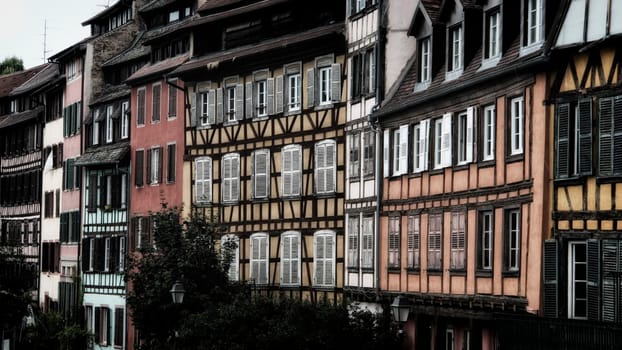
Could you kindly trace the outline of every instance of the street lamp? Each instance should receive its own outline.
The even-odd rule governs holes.
[[[392,301],[391,307],[394,319],[400,325],[406,322],[408,318],[412,304],[410,300],[403,296],[399,295]]]
[[[183,300],[185,294],[185,291],[182,283],[178,280],[173,284],[173,285],[170,291],[173,301],[174,304],[180,304],[184,301]]]

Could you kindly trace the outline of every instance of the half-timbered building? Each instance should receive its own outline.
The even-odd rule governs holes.
[[[549,218],[541,214],[549,201],[546,190],[547,110],[542,103],[546,99],[547,78],[543,65],[546,61],[543,45],[553,23],[557,2],[538,0],[513,1],[421,0],[415,9],[409,32],[416,40],[417,50],[398,88],[374,116],[383,132],[383,168],[382,215],[380,219],[380,288],[390,299],[400,294],[410,302],[410,316],[404,327],[407,345],[419,349],[492,349],[505,344],[494,317],[496,312],[517,315],[540,312],[541,266],[539,253]]]
[[[620,329],[616,328],[618,336],[607,339],[601,336],[591,337],[605,325],[609,327],[622,321],[622,242],[620,238],[622,198],[622,92],[620,86],[622,79],[621,25],[618,19],[622,16],[622,4],[617,1],[582,0],[564,3],[564,15],[552,44],[552,64],[549,103],[550,117],[548,122],[555,127],[548,133],[553,144],[549,174],[552,179],[552,226],[544,246],[544,283],[543,300],[545,316],[566,320],[569,325],[578,325],[581,331],[576,338],[581,340],[585,346],[594,344],[602,348],[612,348],[620,346]]]
[[[184,200],[192,209],[213,217],[224,226],[227,234],[222,238],[234,240],[238,244],[229,271],[230,279],[249,281],[256,290],[273,296],[282,295],[313,300],[337,300],[343,288],[344,272],[344,214],[345,143],[344,128],[346,120],[344,83],[345,47],[344,28],[345,2],[323,1],[310,3],[287,1],[207,1],[197,8],[201,16],[183,29],[192,31],[192,58],[170,74],[185,81],[189,101],[185,127]]]

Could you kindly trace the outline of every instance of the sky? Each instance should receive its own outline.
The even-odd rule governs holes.
[[[84,27],[80,24],[99,12],[103,11],[108,4],[113,5],[116,0],[0,0],[2,11],[0,11],[0,61],[11,56],[17,56],[23,60],[25,68],[30,68],[46,62],[49,57],[78,42],[90,35],[90,26]],[[44,62],[44,30],[47,19],[46,59]]]

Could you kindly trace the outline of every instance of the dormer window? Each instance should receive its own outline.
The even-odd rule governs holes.
[[[499,57],[500,53],[500,46],[501,42],[500,37],[500,22],[501,18],[499,8],[496,8],[486,13],[485,49],[485,59],[493,59]]]
[[[424,83],[429,82],[431,77],[430,52],[430,39],[429,37],[421,39],[419,43],[419,62],[418,67],[419,65],[418,83]]]
[[[524,0],[523,9],[523,49],[528,48],[534,48],[538,46],[538,44],[542,43],[544,39],[544,0]]]
[[[447,73],[461,73],[463,66],[463,35],[462,22],[454,26],[448,28],[448,44],[447,67]],[[455,75],[447,78],[448,79],[455,78]]]
[[[180,14],[179,10],[177,10],[169,13],[169,23],[172,22],[178,21],[180,18]]]

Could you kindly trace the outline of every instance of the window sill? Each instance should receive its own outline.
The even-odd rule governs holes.
[[[229,121],[223,122],[223,124],[222,125],[226,127],[227,126],[231,126],[240,124],[238,123],[240,122],[236,120],[234,121]]]
[[[466,269],[462,268],[463,269],[450,269],[450,275],[455,276],[466,276],[467,272],[466,273]]]
[[[521,46],[519,53],[519,56],[525,56],[529,54],[531,54],[541,49],[542,47],[543,41],[539,41],[532,44],[525,46]]]
[[[455,80],[461,76],[463,72],[463,68],[462,68],[447,72],[446,73],[445,78],[445,82],[450,82],[454,80]]]
[[[456,171],[464,170],[468,169],[471,162],[462,162],[455,165],[454,164],[453,170]]]
[[[210,124],[198,124],[196,127],[197,130],[210,129],[212,128],[212,125]]]
[[[492,160],[483,160],[478,163],[478,168],[481,168],[494,167],[495,165],[496,164],[494,159],[490,159]]]
[[[318,198],[328,198],[335,197],[336,193],[335,191],[331,191],[333,192],[317,193],[314,195]]]
[[[606,184],[617,183],[621,181],[622,175],[598,175],[596,178],[596,183],[599,184]]]
[[[351,176],[353,177],[349,177],[348,180],[351,183],[359,183],[361,181],[360,176]]]
[[[583,184],[590,175],[572,175],[571,177],[559,178],[554,178],[554,183],[557,185],[579,185]],[[599,179],[597,177],[597,183]]]
[[[193,202],[193,206],[200,207],[212,207],[213,205],[213,203],[209,202]]]
[[[422,82],[417,82],[414,87],[414,92],[417,92],[426,90],[430,86],[431,82],[430,80]]]
[[[374,272],[374,268],[372,267],[361,267],[360,270],[362,273],[372,273]]]
[[[175,120],[177,119],[177,116],[175,115],[169,115],[167,118],[168,121]]]
[[[374,174],[367,174],[363,175],[363,180],[365,181],[370,180],[374,180],[375,178]]]
[[[502,273],[502,277],[506,278],[515,278],[520,277],[520,271],[518,270],[516,271],[503,271]]]
[[[260,198],[252,198],[252,202],[255,203],[265,203],[270,201],[270,198],[268,197],[264,197]]]
[[[475,274],[476,277],[484,277],[491,278],[492,276],[492,270],[477,270]]]
[[[236,201],[225,201],[227,202],[223,201],[222,204],[224,206],[231,206],[239,204],[239,200],[234,200]]]
[[[409,274],[420,274],[421,270],[420,268],[406,268],[406,272]]]
[[[315,106],[314,110],[319,111],[333,108],[334,107],[334,103],[332,102],[329,103],[319,104]]]
[[[522,153],[518,153],[516,154],[510,155],[506,155],[505,161],[507,163],[505,164],[510,163],[519,162],[524,160],[524,154]]]
[[[430,172],[428,172],[430,176],[435,175],[442,174],[447,167],[442,167],[440,168],[435,168],[428,171]]]
[[[428,269],[427,272],[428,275],[431,276],[442,276],[443,273],[442,270],[438,269]]]
[[[162,122],[159,120],[151,120],[151,125],[159,124]]]
[[[388,271],[389,274],[400,274],[401,272],[401,268],[399,267],[388,267],[387,271]]]
[[[478,72],[492,68],[496,67],[501,59],[501,55],[500,54],[496,56],[491,58],[487,58],[483,59],[480,67],[478,70]]]

